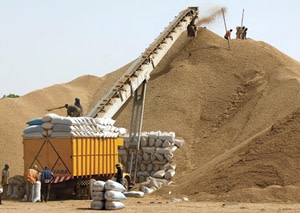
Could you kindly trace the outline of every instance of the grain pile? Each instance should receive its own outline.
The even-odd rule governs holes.
[[[185,140],[184,146],[176,151],[175,160],[177,165],[174,185],[158,190],[156,194],[166,196],[168,191],[172,191],[173,195],[186,195],[192,200],[216,200],[261,202],[276,201],[300,201],[300,168],[299,164],[300,148],[299,142],[300,112],[297,108],[300,104],[300,64],[266,43],[250,39],[246,40],[231,40],[231,50],[228,50],[227,42],[221,37],[206,29],[199,29],[197,37],[192,39],[182,35],[152,74],[148,86],[143,125],[143,131],[172,131]],[[47,111],[45,109],[73,102],[75,97],[79,97],[87,113],[127,68],[124,67],[103,77],[83,76],[65,84],[56,85],[32,92],[17,99],[0,99],[0,118],[2,122],[0,144],[1,151],[0,164],[7,163],[11,165],[11,175],[23,174],[23,152],[21,136],[28,120],[45,115]],[[115,118],[115,126],[128,128],[130,124],[131,110],[132,103],[128,103]],[[65,115],[65,109],[54,111],[60,115]]]

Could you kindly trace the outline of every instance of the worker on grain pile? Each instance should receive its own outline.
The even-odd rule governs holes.
[[[236,39],[241,39],[242,34],[245,27],[243,27],[237,26],[236,29]]]
[[[123,170],[120,163],[117,163],[116,166],[117,171],[116,176],[116,182],[117,182],[123,185]]]
[[[197,27],[195,23],[195,22],[198,17],[199,16],[195,16],[188,25],[187,28],[188,37],[196,37],[197,35]]]
[[[81,115],[81,109],[78,107],[74,105],[71,105],[65,104],[65,108],[67,109],[67,116],[74,117],[80,117]]]
[[[81,104],[80,103],[80,99],[79,98],[75,98],[75,102],[74,105],[80,108],[81,112],[80,110],[80,116],[83,116],[83,108]]]
[[[194,25],[190,23],[187,27],[187,31],[188,37],[196,37],[197,33],[197,27]]]
[[[228,30],[227,30],[226,34],[224,36],[225,39],[227,40],[231,38],[231,35],[232,29]]]
[[[246,37],[248,28],[244,28],[244,29],[241,36],[242,39],[248,39]]]

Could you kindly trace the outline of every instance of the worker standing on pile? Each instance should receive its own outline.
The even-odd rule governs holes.
[[[226,34],[224,36],[225,39],[227,40],[231,38],[231,35],[232,29],[228,30],[227,30]]]
[[[248,39],[246,37],[248,28],[244,28],[243,32],[242,33],[241,37],[243,40]]]
[[[80,107],[80,116],[83,116],[83,108],[80,102],[80,99],[79,98],[75,98],[75,102],[74,105],[78,107],[79,109]]]
[[[244,29],[244,27],[237,26],[236,29],[236,39],[241,39],[242,34]]]
[[[67,116],[74,117],[80,117],[81,115],[81,109],[78,107],[74,105],[71,105],[65,104],[65,108],[67,109]]]
[[[195,23],[195,22],[198,17],[199,16],[195,16],[188,25],[187,28],[188,37],[196,37],[197,35],[197,27]]]

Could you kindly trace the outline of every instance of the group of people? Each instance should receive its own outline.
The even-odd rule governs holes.
[[[8,189],[8,185],[9,173],[9,165],[7,164],[6,163],[2,171],[2,176],[0,190],[0,206],[2,203],[2,197],[6,198]]]
[[[236,29],[236,39],[246,39],[247,31],[249,29],[244,26],[240,27],[242,26],[237,26]]]
[[[236,39],[247,39],[247,34],[248,28],[247,28],[244,26],[240,27],[242,26],[237,26],[236,29]],[[230,30],[227,30],[224,36],[224,37],[226,40],[231,39],[231,34],[233,30],[232,29],[228,29]]]
[[[50,188],[52,179],[54,178],[54,174],[50,171],[48,167],[46,165],[44,168],[41,172],[38,169],[37,165],[33,165],[33,167],[29,169],[25,172],[24,177],[26,184],[25,188],[26,192],[26,195],[25,200],[28,202],[37,202],[39,201],[44,202],[42,201],[47,202],[49,199]]]
[[[80,102],[80,99],[79,98],[75,98],[75,102],[74,105],[71,105],[65,104],[65,108],[67,109],[67,116],[74,117],[79,117],[83,116],[83,108]]]

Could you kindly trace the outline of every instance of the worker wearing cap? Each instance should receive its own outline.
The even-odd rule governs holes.
[[[116,166],[117,171],[116,176],[116,182],[117,182],[123,185],[123,170],[120,163],[117,163]]]
[[[2,171],[2,177],[1,182],[3,189],[3,198],[6,198],[7,196],[8,185],[9,173],[9,165],[7,164],[5,164],[4,169]]]

